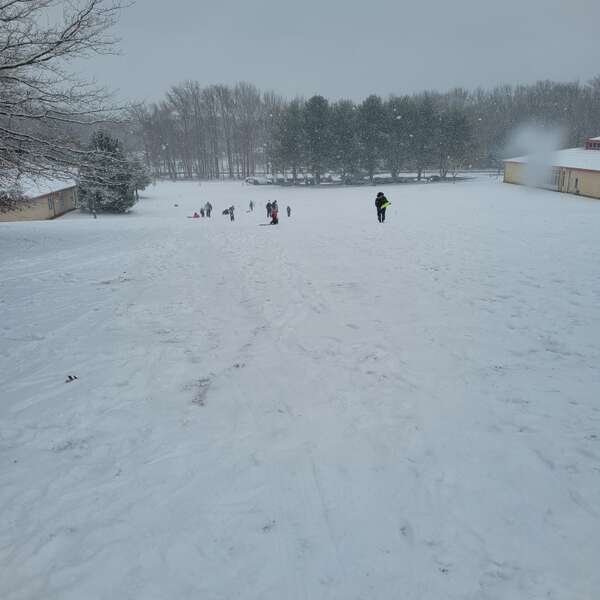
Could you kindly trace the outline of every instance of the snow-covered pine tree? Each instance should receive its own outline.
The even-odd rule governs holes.
[[[127,211],[137,202],[136,185],[140,183],[140,169],[125,157],[119,140],[111,137],[103,131],[97,131],[92,137],[89,150],[89,157],[80,170],[79,177],[79,201],[82,208],[95,212],[113,212],[122,213]]]

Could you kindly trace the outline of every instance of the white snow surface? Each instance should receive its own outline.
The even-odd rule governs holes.
[[[375,221],[374,188],[300,189],[221,184],[163,183],[149,189],[130,215],[92,217],[76,214],[51,222],[0,223],[0,596],[3,600],[188,599],[484,600],[517,599],[588,600],[599,597],[600,572],[600,202],[542,190],[478,181],[468,183],[381,187],[392,203],[384,226]],[[265,202],[277,198],[282,224],[263,228]],[[216,208],[212,219],[187,219],[209,199]],[[233,224],[220,211],[233,203],[237,210]],[[254,213],[245,212],[251,198],[258,206]]]
[[[536,154],[512,158],[503,162],[521,163],[525,164],[542,160],[544,164],[558,168],[565,168],[596,171],[600,171],[600,151],[592,149],[588,150],[584,148],[570,148],[549,153],[549,154],[536,155]]]

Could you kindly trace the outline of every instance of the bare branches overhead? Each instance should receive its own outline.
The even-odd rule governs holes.
[[[124,4],[117,0],[0,0],[0,186],[10,185],[20,174],[37,175],[67,175],[85,159],[86,152],[79,148],[78,141],[80,128],[113,119],[117,111],[107,106],[110,98],[107,91],[93,82],[83,81],[72,73],[72,62],[95,54],[114,53],[116,40],[110,35],[110,29],[115,23]]]

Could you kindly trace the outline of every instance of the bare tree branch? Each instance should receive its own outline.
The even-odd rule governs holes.
[[[108,34],[123,8],[132,4],[127,0],[0,0],[0,187],[8,188],[21,173],[49,176],[72,175],[86,155],[80,144],[82,128],[123,118],[123,107],[111,106],[110,95],[105,89],[92,82],[81,80],[68,69],[68,62],[95,54],[114,53],[116,40]]]

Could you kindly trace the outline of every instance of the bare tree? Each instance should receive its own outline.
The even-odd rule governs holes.
[[[115,117],[115,109],[107,109],[108,95],[105,89],[75,76],[68,69],[69,62],[96,54],[112,53],[117,41],[108,34],[124,4],[117,0],[0,0],[0,187],[10,188],[21,175],[63,177],[72,176],[75,169],[85,162],[89,152],[81,147],[81,125],[90,126]]]
[[[256,155],[259,141],[259,130],[262,117],[262,101],[261,94],[254,85],[242,82],[236,85],[233,91],[236,108],[237,136],[237,146],[241,164],[241,177],[246,177],[255,173],[257,159]]]

